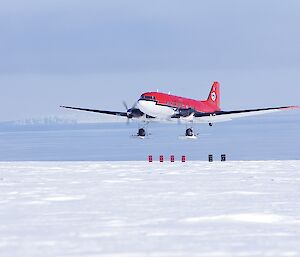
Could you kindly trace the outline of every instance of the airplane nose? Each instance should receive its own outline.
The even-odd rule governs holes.
[[[154,117],[167,118],[171,117],[174,113],[174,110],[171,108],[163,106],[157,105],[155,101],[152,101],[140,99],[138,102],[138,108],[144,113],[150,116]]]
[[[145,106],[144,102],[146,102],[142,100],[138,100],[137,105],[137,107],[141,109],[142,108]]]
[[[137,102],[137,107],[142,111],[145,113],[147,113],[149,110],[149,102],[141,99]]]

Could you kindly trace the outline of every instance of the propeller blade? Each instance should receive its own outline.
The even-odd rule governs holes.
[[[137,102],[135,102],[132,107],[132,109],[135,109],[137,106]]]
[[[122,102],[124,107],[125,107],[127,114],[127,118],[126,125],[129,125],[130,121],[131,110],[129,110],[128,106],[125,100]]]
[[[123,103],[123,105],[126,109],[127,112],[128,110],[129,109],[127,104],[124,100]]]

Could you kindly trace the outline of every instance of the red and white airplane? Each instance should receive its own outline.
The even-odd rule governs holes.
[[[125,112],[89,109],[66,106],[60,106],[64,108],[92,112],[125,117],[129,119],[136,119],[142,121],[147,124],[151,121],[159,120],[160,121],[172,121],[176,120],[188,124],[185,135],[186,137],[195,138],[192,123],[208,123],[211,127],[213,123],[229,121],[236,118],[265,114],[291,109],[300,108],[299,106],[292,106],[276,107],[257,109],[252,109],[228,111],[222,111],[220,108],[220,85],[218,82],[214,82],[208,97],[207,100],[196,100],[158,92],[150,92],[144,93],[133,107],[128,109],[124,102],[127,111]],[[145,125],[138,129],[137,137],[145,137],[147,133],[146,133]]]

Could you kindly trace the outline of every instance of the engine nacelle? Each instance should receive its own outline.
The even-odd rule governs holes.
[[[187,108],[189,109],[179,109],[178,113],[180,117],[187,117],[191,115],[191,114],[195,112],[192,108]]]
[[[129,109],[127,112],[128,119],[129,118],[139,118],[143,116],[144,114],[143,112],[136,108],[131,108],[133,109]]]

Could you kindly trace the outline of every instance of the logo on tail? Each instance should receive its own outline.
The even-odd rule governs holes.
[[[215,102],[217,97],[215,92],[212,92],[211,96],[211,100]]]

